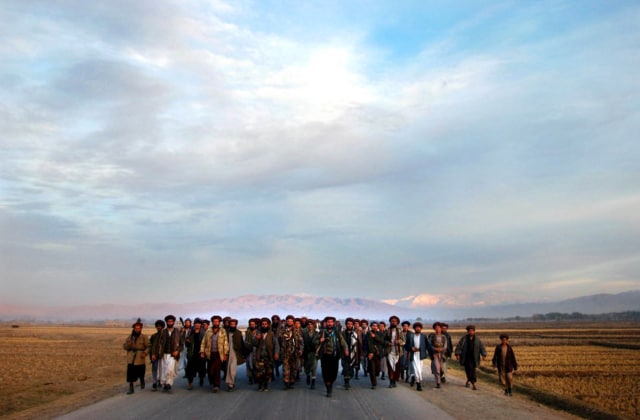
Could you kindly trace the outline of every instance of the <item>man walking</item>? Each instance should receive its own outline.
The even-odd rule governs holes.
[[[253,348],[254,359],[253,364],[255,368],[255,379],[258,384],[258,391],[265,392],[269,390],[268,386],[272,378],[274,361],[279,358],[279,346],[278,341],[270,327],[271,321],[266,317],[261,319],[260,328],[254,336],[251,344]]]
[[[350,381],[359,366],[360,350],[362,346],[361,339],[355,328],[355,322],[353,318],[347,318],[345,322],[346,326],[345,330],[342,333],[346,343],[346,347],[348,355],[342,359],[342,363],[345,389],[350,389]]]
[[[201,357],[209,359],[209,370],[208,374],[213,393],[217,393],[220,390],[222,365],[223,361],[226,361],[229,353],[229,344],[226,332],[221,326],[222,319],[218,314],[211,317],[211,326],[207,331],[201,345],[200,351]]]
[[[164,328],[166,324],[163,320],[157,320],[155,323],[156,332],[150,338],[150,357],[152,369],[152,378],[153,382],[152,389],[153,392],[157,391],[160,384],[159,367],[159,363],[162,356],[162,351],[160,347],[160,337]]]
[[[227,366],[226,383],[228,392],[232,392],[235,390],[235,386],[237,367],[245,362],[243,334],[237,330],[238,319],[230,319],[229,322],[228,332],[229,336],[229,354]]]
[[[336,380],[339,366],[339,362],[342,356],[348,357],[349,355],[346,343],[342,334],[338,333],[335,328],[335,317],[330,316],[325,318],[326,322],[326,328],[322,332],[319,340],[320,344],[321,370],[326,389],[326,395],[329,399],[332,395],[333,384]]]
[[[159,364],[160,381],[163,387],[163,392],[170,392],[175,379],[178,375],[178,363],[181,351],[182,351],[184,344],[180,331],[174,327],[176,319],[174,315],[166,315],[165,320],[166,326],[161,333],[159,345],[161,349],[161,353],[162,357]]]
[[[394,315],[389,318],[390,325],[385,334],[385,341],[389,350],[387,357],[387,365],[389,378],[390,382],[389,387],[394,389],[397,385],[397,381],[400,380],[401,369],[401,355],[402,357],[405,341],[400,326],[399,328],[400,319]]]
[[[417,383],[417,391],[423,391],[422,384],[423,379],[422,370],[422,361],[427,358],[427,355],[433,356],[433,349],[426,337],[422,332],[422,328],[423,326],[421,322],[415,322],[413,325],[414,332],[408,331],[405,346],[407,353],[407,360],[409,367],[408,374],[410,378],[410,382],[411,386]]]
[[[377,377],[380,372],[381,359],[380,356],[384,352],[385,342],[384,335],[379,330],[379,324],[373,320],[370,324],[370,329],[366,335],[366,346],[368,363],[367,363],[369,375],[371,383],[371,389],[375,389],[377,385]]]
[[[303,333],[303,356],[304,370],[306,377],[306,383],[311,389],[315,389],[317,366],[317,360],[316,349],[319,344],[319,334],[316,330],[314,320],[308,320],[307,325]]]
[[[145,378],[146,356],[150,349],[150,342],[148,337],[142,333],[143,325],[139,317],[136,322],[132,325],[132,331],[125,341],[123,346],[127,353],[127,380],[129,387],[127,394],[134,394],[134,384],[139,378],[140,382],[140,389],[145,389]]]
[[[202,320],[199,318],[195,318],[193,330],[188,334],[185,335],[185,343],[187,359],[187,364],[185,370],[188,382],[188,390],[193,390],[193,381],[197,374],[199,378],[199,385],[203,386],[205,374],[205,359],[200,354],[200,350],[205,333],[202,327]]]
[[[467,334],[460,339],[456,347],[455,352],[456,359],[464,366],[467,380],[465,386],[467,387],[471,386],[473,390],[477,389],[476,385],[477,380],[476,369],[480,364],[480,359],[486,360],[486,350],[482,342],[476,335],[476,329],[475,325],[468,325],[466,328]]]
[[[302,356],[303,350],[303,339],[298,330],[295,329],[295,317],[289,314],[285,319],[285,326],[279,331],[278,338],[280,353],[280,359],[283,369],[284,390],[293,388],[298,364],[298,359]]]

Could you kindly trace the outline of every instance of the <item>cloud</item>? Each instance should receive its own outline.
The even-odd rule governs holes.
[[[590,292],[640,287],[637,262],[639,209],[636,132],[639,125],[637,66],[637,6],[623,3],[603,10],[545,3],[516,8],[501,4],[491,7],[371,6],[370,10],[331,2],[325,5],[177,2],[158,8],[150,2],[99,4],[69,1],[25,6],[21,1],[1,5],[0,88],[6,93],[0,101],[0,145],[4,158],[0,173],[2,243],[12,282],[61,291],[60,300],[69,300],[79,282],[102,290],[105,283],[132,295],[137,278],[151,300],[179,279],[188,293],[201,293],[213,281],[234,283],[234,290],[220,289],[210,293],[252,293],[268,284],[299,293],[334,295],[327,290],[415,306],[473,304],[573,294],[577,283]],[[116,291],[98,294],[86,298],[118,297]],[[15,296],[27,296],[15,286]]]

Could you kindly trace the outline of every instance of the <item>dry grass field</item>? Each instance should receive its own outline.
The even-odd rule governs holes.
[[[0,417],[35,417],[36,411],[39,417],[46,417],[118,392],[125,380],[125,352],[122,348],[125,338],[130,332],[130,328],[85,327],[81,326],[22,326],[12,329],[10,325],[1,325],[0,330],[0,380],[3,385],[0,395]]]
[[[528,324],[478,325],[478,333],[486,347],[489,355],[481,370],[497,383],[497,374],[489,365],[495,346],[499,342],[498,335],[502,332],[508,333],[520,368],[514,376],[516,392],[523,391],[528,395],[543,401],[551,394],[556,396],[554,404],[560,408],[585,406],[583,413],[594,407],[612,415],[627,418],[640,418],[640,389],[638,385],[640,374],[640,324],[578,324],[551,323],[546,325]],[[454,330],[452,335],[457,339],[463,334],[464,330]]]
[[[554,323],[486,324],[477,323],[479,335],[487,347],[490,360],[500,332],[508,332],[520,366],[515,376],[515,392],[586,417],[603,417],[639,418],[640,389],[637,384],[640,373],[640,325],[602,324],[575,324],[571,325]],[[59,326],[37,326],[21,325],[18,329],[7,325],[0,325],[0,379],[3,386],[0,395],[0,417],[7,418],[49,417],[115,394],[125,391],[125,353],[121,346],[131,329],[114,327]],[[497,384],[497,376],[486,362],[481,369],[481,382]],[[450,330],[455,342],[465,331],[461,328],[454,328]],[[147,327],[144,332],[150,334],[151,330]]]

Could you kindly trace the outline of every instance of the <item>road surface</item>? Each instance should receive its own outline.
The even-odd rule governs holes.
[[[432,420],[467,419],[491,419],[516,418],[520,420],[572,418],[565,414],[542,407],[523,398],[502,396],[497,388],[479,386],[479,390],[475,391],[465,388],[463,380],[453,377],[440,389],[434,389],[434,379],[429,374],[424,391],[418,392],[407,384],[400,382],[396,388],[388,388],[388,381],[378,381],[378,388],[372,391],[368,377],[352,381],[351,390],[345,390],[340,375],[335,385],[332,397],[327,399],[319,371],[317,390],[308,390],[303,378],[293,390],[284,390],[279,377],[272,385],[269,392],[258,392],[256,386],[248,384],[244,366],[240,366],[236,391],[229,393],[222,388],[217,394],[212,393],[205,379],[205,386],[201,388],[196,384],[191,392],[186,389],[186,380],[182,378],[177,380],[171,393],[151,392],[150,388],[141,391],[137,386],[134,395],[125,395],[127,386],[123,384],[123,391],[121,395],[107,399],[59,417],[66,420],[79,419],[131,419],[152,418],[175,419],[282,419],[286,420],[309,419],[428,419]],[[429,372],[427,362],[424,371]]]

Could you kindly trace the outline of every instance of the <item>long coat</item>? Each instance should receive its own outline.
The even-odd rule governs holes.
[[[476,367],[480,366],[480,360],[481,356],[486,357],[487,353],[485,347],[482,342],[478,336],[474,336],[472,344],[469,339],[470,338],[469,334],[465,334],[459,341],[456,347],[455,351],[455,355],[460,357],[460,364],[464,366],[467,361],[469,353],[469,347],[473,344],[473,354],[475,358],[474,362]]]
[[[245,346],[242,334],[240,331],[237,330],[233,332],[230,332],[229,341],[229,347],[230,347],[229,351],[234,351],[236,356],[236,361],[237,365],[242,365],[245,361],[245,356],[244,349],[245,351]]]
[[[128,336],[123,345],[123,349],[127,351],[127,363],[135,365],[144,365],[146,356],[149,351],[151,347],[150,341],[147,335],[141,334],[137,337],[132,335]]]
[[[511,345],[507,344],[507,351],[503,366],[502,349],[502,344],[498,344],[494,350],[494,354],[492,360],[492,365],[498,369],[499,371],[503,371],[508,373],[517,370],[518,367],[514,352]]]

